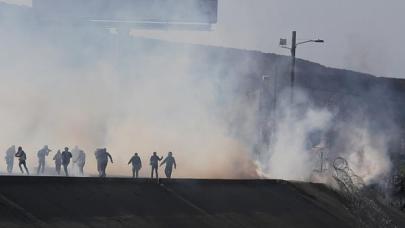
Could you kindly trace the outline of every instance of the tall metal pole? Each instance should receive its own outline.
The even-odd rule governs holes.
[[[291,54],[292,58],[291,69],[291,103],[293,103],[294,99],[294,90],[295,74],[296,52],[296,45],[297,47],[296,40],[296,31],[293,31],[292,33],[292,37]]]

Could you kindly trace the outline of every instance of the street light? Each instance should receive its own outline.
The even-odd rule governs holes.
[[[288,47],[287,44],[287,39],[280,39],[280,41],[279,45],[283,48],[289,49],[291,52],[292,59],[291,70],[291,102],[293,102],[294,92],[295,71],[295,66],[296,60],[295,58],[296,54],[296,50],[297,46],[303,44],[312,42],[313,43],[324,43],[324,40],[320,39],[303,41],[304,42],[296,42],[296,31],[293,31],[292,34],[292,42],[291,47]]]

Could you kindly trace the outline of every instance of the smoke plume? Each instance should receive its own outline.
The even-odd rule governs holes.
[[[354,171],[367,182],[377,181],[390,170],[387,136],[393,132],[383,131],[379,133],[376,129],[391,129],[391,122],[377,127],[373,121],[384,117],[373,115],[364,115],[365,108],[355,109],[362,101],[347,105],[342,101],[355,99],[349,96],[340,99],[340,103],[333,107],[318,105],[308,91],[296,89],[293,106],[290,101],[289,91],[282,92],[271,115],[263,114],[260,105],[261,100],[260,91],[263,63],[257,60],[261,53],[253,52],[242,56],[238,50],[217,48],[215,52],[212,47],[167,42],[130,36],[128,31],[119,29],[115,32],[98,26],[39,26],[32,20],[33,16],[28,7],[0,11],[0,75],[2,82],[0,86],[0,127],[0,145],[3,152],[11,145],[22,145],[28,156],[28,168],[33,169],[37,164],[36,152],[44,145],[49,145],[53,152],[66,146],[73,148],[76,144],[87,153],[86,173],[93,176],[96,172],[94,154],[95,148],[106,147],[116,162],[109,165],[108,173],[114,175],[129,175],[131,170],[127,163],[134,152],[140,153],[143,163],[142,176],[149,176],[148,160],[152,152],[157,151],[160,156],[172,150],[179,168],[174,172],[175,177],[226,178],[251,178],[262,177],[296,180],[310,180],[311,174],[320,165],[314,148],[321,147],[328,148],[327,158],[330,162],[340,155],[348,160]],[[271,130],[268,148],[264,147],[258,131],[263,127]],[[263,115],[267,121],[263,126],[261,119]],[[282,63],[279,68],[284,68],[289,63]],[[47,166],[53,166],[49,157]],[[279,71],[269,72],[277,76]]]

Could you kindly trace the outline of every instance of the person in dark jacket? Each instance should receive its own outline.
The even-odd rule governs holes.
[[[161,166],[166,163],[165,172],[166,177],[170,179],[171,177],[172,171],[174,166],[174,169],[176,169],[176,163],[175,159],[172,155],[172,152],[169,152],[167,157],[161,162],[160,166]]]
[[[95,154],[97,161],[97,168],[99,173],[99,177],[106,177],[106,169],[108,162],[108,160],[109,158],[112,164],[113,162],[112,156],[108,153],[106,148],[101,148],[103,149],[97,149],[95,153]]]
[[[132,162],[132,175],[133,173],[132,177],[134,178],[138,178],[139,174],[139,171],[142,167],[142,163],[140,157],[139,158],[138,153],[135,153],[129,161],[128,164],[131,164]]]
[[[22,166],[24,166],[25,170],[28,176],[29,174],[29,173],[28,169],[26,165],[26,154],[23,150],[21,146],[19,147],[18,148],[17,152],[14,156],[19,158],[19,167],[22,173],[24,174],[24,172]]]
[[[151,171],[151,177],[153,180],[153,173],[155,172],[156,179],[158,179],[158,165],[159,161],[160,161],[164,158],[162,157],[158,157],[156,152],[153,152],[153,154],[150,159]]]
[[[66,176],[69,176],[68,171],[68,166],[72,157],[72,153],[70,152],[68,147],[65,147],[65,148],[61,155],[62,159],[62,163],[64,170]]]
[[[55,162],[55,168],[58,175],[60,175],[61,168],[62,162],[62,154],[59,149],[55,155],[54,155],[53,159]]]

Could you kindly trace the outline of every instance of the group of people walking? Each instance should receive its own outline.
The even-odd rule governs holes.
[[[164,156],[160,157],[156,154],[158,153],[154,151],[150,159],[151,173],[151,178],[153,179],[155,173],[155,178],[157,179],[159,178],[158,173],[159,163],[160,162],[158,161],[164,160],[159,164],[161,166],[165,164],[165,174],[167,178],[171,178],[173,168],[176,169],[176,162],[174,157],[173,156],[172,152],[168,152],[168,153],[167,157],[163,160],[163,159],[163,157]],[[142,164],[141,159],[138,154],[139,153],[135,153],[129,161],[128,164],[132,164],[132,173],[133,178],[138,178],[140,169],[142,168]]]
[[[86,163],[86,154],[76,146],[71,152],[68,147],[65,147],[63,151],[58,150],[53,157],[53,160],[55,164],[55,170],[57,175],[61,175],[61,171],[62,165],[65,176],[69,176],[68,166],[73,158],[73,163],[78,167],[79,175],[84,176],[84,167]],[[159,163],[161,160],[160,166],[165,165],[165,174],[167,178],[171,178],[173,168],[176,169],[176,162],[172,152],[168,152],[167,158],[163,159],[163,156],[159,157],[155,151],[150,158],[151,174],[151,178],[159,179],[158,173]],[[30,174],[26,164],[27,156],[21,146],[16,150],[14,145],[7,149],[5,158],[7,165],[7,172],[11,175],[14,163],[14,158],[17,157],[19,162],[19,167],[22,174]],[[95,151],[95,155],[97,162],[97,169],[100,177],[106,177],[106,169],[109,161],[113,164],[113,160],[111,154],[107,152],[107,148],[102,148]],[[45,164],[46,158],[52,150],[46,145],[37,152],[38,161],[37,175],[42,175],[45,171]],[[132,165],[132,178],[139,178],[139,172],[142,167],[142,162],[138,153],[135,153],[128,162],[128,165]]]

